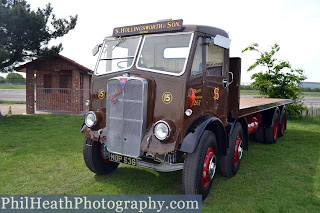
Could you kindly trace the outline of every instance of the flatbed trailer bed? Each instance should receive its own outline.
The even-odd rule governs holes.
[[[266,98],[250,98],[240,97],[239,112],[239,117],[247,116],[252,114],[267,110],[275,107],[284,105],[292,103],[292,100],[290,99],[286,99]]]

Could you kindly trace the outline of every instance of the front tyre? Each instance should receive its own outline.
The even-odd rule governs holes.
[[[103,149],[104,146],[100,143],[91,139],[92,138],[85,137],[84,143],[83,146],[83,152],[84,160],[88,168],[93,172],[97,174],[108,174],[115,170],[118,166],[119,164],[115,162],[109,161],[110,160],[104,158],[102,153]]]
[[[196,149],[193,153],[187,153],[185,158],[183,171],[182,178],[182,186],[185,194],[202,194],[202,200],[205,200],[210,191],[213,181],[214,176],[216,171],[217,150],[216,139],[215,135],[211,131],[205,130],[202,135],[199,141],[198,145]]]

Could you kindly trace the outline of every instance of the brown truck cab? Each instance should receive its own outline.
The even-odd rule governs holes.
[[[166,172],[183,170],[182,184],[184,192],[188,194],[202,194],[204,200],[209,193],[216,170],[220,169],[222,176],[233,177],[239,168],[244,149],[248,148],[248,134],[255,134],[257,141],[273,144],[286,128],[286,106],[291,100],[271,99],[240,99],[239,90],[241,66],[241,58],[229,58],[230,39],[225,31],[214,27],[195,25],[183,25],[183,20],[168,20],[153,23],[115,28],[112,36],[105,38],[103,42],[94,49],[93,54],[100,52],[92,81],[91,96],[88,102],[90,110],[86,115],[84,124],[81,129],[85,136],[83,151],[85,163],[91,171],[100,174],[107,174],[115,170],[120,163]]]

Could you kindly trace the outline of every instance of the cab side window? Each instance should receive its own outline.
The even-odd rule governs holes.
[[[206,47],[206,75],[209,76],[221,76],[223,75],[224,65],[224,49],[221,47],[217,46],[213,43],[213,39],[209,38],[206,38],[206,43],[205,41]]]
[[[191,72],[191,77],[196,77],[202,75],[202,43],[202,38],[200,37],[199,36],[196,49],[193,61]]]

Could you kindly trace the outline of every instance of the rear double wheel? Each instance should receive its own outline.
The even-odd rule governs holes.
[[[272,116],[272,119],[271,119],[267,122],[263,124],[258,128],[257,132],[254,133],[256,141],[259,142],[267,144],[275,144],[278,138],[279,137],[283,135],[286,128],[286,115],[282,113],[281,117],[280,115],[279,117],[279,111],[277,107],[274,111],[269,111],[268,114],[263,115],[267,118],[268,116]]]
[[[273,118],[271,124],[265,127],[265,138],[264,143],[269,144],[277,143],[276,142],[278,138],[278,135],[280,123],[278,110],[275,110]]]
[[[243,131],[242,126],[240,123],[236,123],[236,124],[233,130],[230,135],[229,140],[229,147],[225,156],[221,155],[220,154],[219,162],[219,166],[220,172],[223,176],[228,177],[232,177],[236,174],[239,169],[240,165],[240,163],[243,153],[243,144],[244,146],[243,139]]]
[[[287,123],[287,117],[286,110],[287,109],[283,108],[280,116],[280,124],[279,128],[278,137],[282,137],[283,136],[286,129]]]
[[[215,134],[208,130],[205,130],[200,138],[199,143],[196,149],[193,153],[187,153],[185,158],[183,171],[182,178],[182,184],[185,194],[201,194],[204,201],[210,191],[212,185],[216,170],[217,156],[217,144]]]
[[[115,162],[109,161],[105,154],[105,146],[99,142],[92,140],[91,138],[85,137],[84,143],[83,146],[83,154],[86,165],[91,171],[97,174],[108,174],[112,172],[117,168],[119,164]]]

